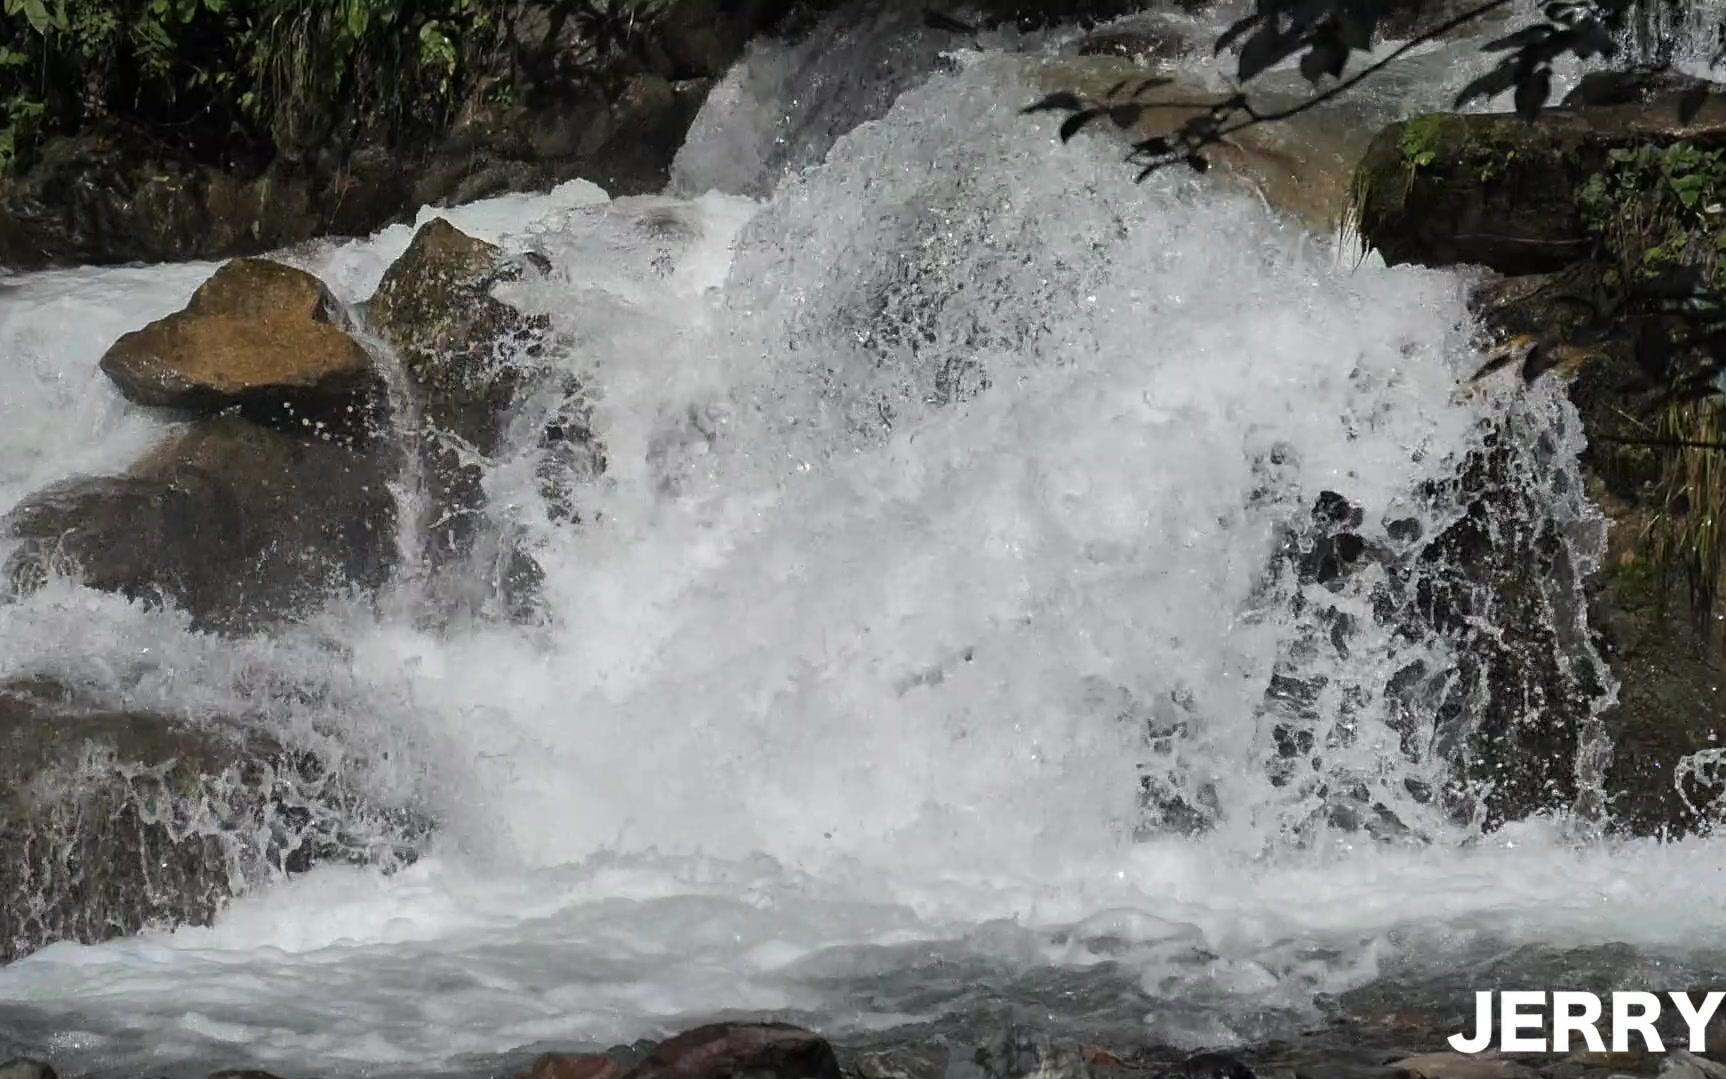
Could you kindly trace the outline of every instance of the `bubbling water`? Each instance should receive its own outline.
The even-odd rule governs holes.
[[[1456,939],[1649,936],[1673,946],[1718,913],[1686,885],[1726,864],[1715,846],[1572,849],[1563,828],[1537,820],[1485,839],[1477,825],[1409,792],[1443,779],[1448,758],[1416,745],[1384,682],[1414,657],[1442,669],[1457,645],[1435,630],[1410,641],[1370,617],[1382,566],[1324,592],[1362,627],[1343,650],[1300,651],[1321,630],[1301,580],[1271,570],[1327,499],[1347,502],[1362,544],[1395,551],[1408,521],[1435,535],[1461,511],[1442,490],[1506,405],[1454,389],[1476,358],[1458,275],[1348,264],[1256,201],[1184,173],[1134,185],[1107,140],[1056,147],[1051,130],[1017,115],[1033,84],[1022,57],[965,53],[757,199],[734,190],[606,201],[586,186],[466,208],[455,222],[552,265],[502,294],[552,323],[549,355],[586,386],[608,469],[573,494],[576,521],[547,507],[537,401],[485,480],[493,511],[523,535],[543,569],[544,621],[526,629],[476,619],[430,630],[406,602],[342,608],[271,639],[215,641],[177,619],[61,585],[0,609],[0,673],[47,673],[137,705],[205,715],[233,709],[359,744],[382,782],[409,788],[441,825],[429,857],[396,875],[325,869],[238,901],[216,925],[84,948],[58,944],[0,972],[0,1026],[94,1068],[189,1071],[213,1061],[383,1073],[467,1068],[491,1052],[630,1038],[728,1009],[783,1012],[843,1035],[950,1018],[1007,1002],[1057,1012],[1076,990],[1108,1002],[1072,1025],[1197,1044],[1282,1033],[1314,1018],[1314,996],[1359,985],[1401,955],[1437,963]],[[28,344],[19,393],[35,402],[91,361],[114,330],[171,309],[207,266],[27,278],[26,297],[75,292],[107,302],[115,324],[64,325]],[[1302,765],[1324,782],[1290,782],[1270,768],[1289,725],[1266,692],[1297,658],[1330,689],[1311,706],[1350,730]],[[396,228],[364,242],[297,253],[350,301],[365,295],[408,234]],[[1325,816],[1337,789],[1361,787],[1426,849],[1381,847]],[[40,429],[0,460],[12,497],[47,474],[58,436]],[[122,458],[151,421],[125,411],[80,467]],[[1538,388],[1519,406],[1536,425],[1560,422],[1567,406]]]

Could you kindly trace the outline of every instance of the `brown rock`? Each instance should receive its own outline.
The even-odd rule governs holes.
[[[779,1079],[837,1079],[841,1071],[830,1043],[807,1030],[781,1023],[720,1023],[697,1028],[663,1042],[644,1061],[628,1073],[630,1079],[729,1079],[741,1076],[770,1076]]]
[[[1530,1069],[1522,1065],[1490,1055],[1471,1056],[1450,1052],[1442,1052],[1411,1057],[1396,1061],[1389,1066],[1400,1079],[1519,1079],[1535,1075]]]
[[[607,1056],[600,1054],[568,1054],[548,1053],[539,1057],[521,1079],[620,1079],[624,1074],[624,1069]]]
[[[256,419],[280,426],[318,425],[350,434],[362,430],[381,400],[381,384],[366,350],[337,324],[342,317],[340,305],[314,276],[264,259],[240,259],[226,264],[194,294],[186,308],[120,338],[101,359],[102,369],[135,403],[209,413],[236,407]]]
[[[423,822],[363,803],[346,781],[309,754],[289,747],[255,727],[228,721],[195,722],[146,712],[87,706],[53,683],[40,682],[0,684],[0,865],[0,964],[60,939],[92,943],[155,925],[207,924],[235,889],[327,861],[396,863],[412,857],[410,844],[423,834]]]
[[[1113,28],[1090,33],[1079,42],[1078,51],[1081,55],[1113,56],[1141,63],[1154,59],[1176,56],[1184,43],[1179,34],[1170,27],[1157,25],[1143,25],[1127,29]]]
[[[232,415],[211,419],[160,446],[124,476],[70,480],[28,498],[0,522],[0,531],[26,540],[6,564],[5,576],[15,588],[29,590],[54,573],[68,573],[90,587],[147,602],[171,601],[189,613],[197,626],[242,633],[314,610],[330,595],[382,587],[395,563],[395,503],[388,485],[390,471],[378,456],[316,439],[293,438]]]
[[[486,520],[482,467],[472,456],[490,457],[502,450],[505,428],[520,397],[548,377],[537,358],[546,323],[527,317],[491,294],[495,284],[521,275],[525,267],[491,244],[466,235],[441,217],[422,226],[407,250],[387,272],[365,310],[370,327],[396,350],[417,407],[419,428],[409,436],[421,466],[425,499],[421,518],[426,566],[444,604],[483,608],[497,598],[511,614],[527,615],[539,568]]]

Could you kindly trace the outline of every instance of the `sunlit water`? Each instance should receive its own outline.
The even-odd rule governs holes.
[[[49,674],[106,700],[196,716],[238,713],[347,746],[379,795],[412,800],[440,823],[427,856],[401,873],[329,868],[255,890],[209,928],[152,933],[96,947],[58,944],[0,971],[0,1035],[81,1069],[165,1075],[245,1062],[315,1074],[459,1072],[511,1050],[620,1042],[725,1013],[781,1013],[842,1037],[926,1024],[962,1030],[1006,1011],[1117,1043],[1225,1044],[1299,1031],[1332,995],[1412,971],[1437,977],[1522,943],[1560,950],[1624,941],[1646,956],[1687,956],[1724,923],[1726,844],[1599,843],[1557,818],[1487,833],[1409,792],[1446,778],[1436,730],[1410,741],[1384,686],[1412,658],[1443,667],[1452,643],[1363,630],[1346,657],[1299,658],[1346,699],[1351,733],[1307,782],[1272,781],[1276,719],[1265,690],[1315,632],[1275,557],[1327,490],[1361,508],[1367,540],[1394,548],[1393,520],[1439,530],[1458,508],[1430,495],[1500,415],[1560,431],[1565,407],[1548,391],[1457,394],[1477,358],[1461,275],[1359,265],[1233,188],[1179,172],[1136,186],[1104,138],[1057,147],[1052,125],[1016,114],[1034,81],[1023,56],[938,52],[914,25],[876,60],[906,91],[774,114],[808,56],[762,47],[716,96],[676,171],[676,196],[611,200],[585,183],[448,212],[463,229],[551,261],[505,297],[553,320],[556,361],[589,385],[609,471],[579,494],[581,526],[554,521],[538,488],[532,407],[487,479],[495,513],[526,533],[546,574],[541,624],[428,626],[411,587],[271,637],[231,642],[189,633],[183,619],[61,584],[0,610],[0,675]],[[211,265],[33,274],[0,293],[0,507],[65,474],[122,468],[163,426],[120,402],[93,365],[113,336],[181,305]],[[352,303],[366,298],[412,231],[398,226],[368,240],[289,252]],[[1385,843],[1325,824],[1326,798],[1358,783],[1418,841]],[[1588,510],[1563,507],[1583,565],[1599,539]],[[1376,569],[1328,600],[1367,610]],[[1166,812],[1177,802],[1204,820],[1190,837]]]

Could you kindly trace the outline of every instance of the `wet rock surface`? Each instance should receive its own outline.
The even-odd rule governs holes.
[[[488,512],[481,465],[502,450],[509,420],[526,395],[545,390],[554,377],[537,359],[549,327],[544,318],[528,318],[493,294],[499,284],[542,272],[532,261],[506,258],[496,246],[468,236],[440,217],[420,228],[406,252],[390,268],[364,310],[370,328],[392,346],[405,374],[412,400],[405,435],[418,464],[424,497],[420,525],[425,569],[447,607],[483,610],[494,603],[518,617],[531,614],[533,593],[541,576],[538,566]],[[582,413],[570,412],[549,424],[543,437],[574,453],[592,444]]]
[[[189,613],[195,625],[232,632],[250,632],[276,621],[307,614],[332,597],[374,591],[386,584],[396,561],[395,508],[386,457],[315,438],[294,437],[231,415],[205,420],[170,438],[123,476],[73,479],[29,497],[0,521],[0,531],[23,541],[7,562],[5,576],[13,590],[31,591],[51,576],[70,575],[88,586],[147,603],[170,602]]]
[[[1715,237],[1707,215],[1686,208],[1713,200],[1714,155],[1726,142],[1726,110],[1716,86],[1632,72],[1594,79],[1531,125],[1511,116],[1435,116],[1390,126],[1373,141],[1355,181],[1356,214],[1363,237],[1393,262],[1482,263],[1500,272],[1484,278],[1472,301],[1497,349],[1475,380],[1508,388],[1557,379],[1580,418],[1582,486],[1608,529],[1600,565],[1557,566],[1549,537],[1514,523],[1541,519],[1535,507],[1491,507],[1472,537],[1457,533],[1464,565],[1500,564],[1491,624],[1504,630],[1496,640],[1524,658],[1488,670],[1491,700],[1522,699],[1525,718],[1499,728],[1475,759],[1497,771],[1557,753],[1582,765],[1577,775],[1533,769],[1498,789],[1577,794],[1596,784],[1603,804],[1579,806],[1614,831],[1675,836],[1711,827],[1726,784],[1718,747],[1726,732],[1726,709],[1720,695],[1723,649],[1712,611],[1720,566],[1697,532],[1712,498],[1709,444],[1719,408],[1719,329],[1701,301],[1716,280]],[[1556,596],[1543,582],[1585,574],[1590,642],[1608,670],[1603,678],[1545,663],[1537,629]]]
[[[326,862],[396,865],[408,860],[425,827],[410,814],[372,807],[315,753],[297,750],[249,725],[214,720],[200,721],[88,704],[59,683],[37,681],[0,684],[0,852],[7,872],[0,876],[0,964],[58,940],[97,942],[152,926],[207,923],[235,891]]]
[[[259,421],[288,429],[358,438],[369,432],[385,391],[368,352],[344,329],[345,312],[320,281],[306,272],[264,259],[242,259],[227,263],[196,291],[184,309],[121,337],[103,356],[100,366],[127,398],[139,404],[207,414],[234,408]]]

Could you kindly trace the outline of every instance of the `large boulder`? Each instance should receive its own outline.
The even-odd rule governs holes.
[[[1610,105],[1551,109],[1531,123],[1511,114],[1436,114],[1389,125],[1374,138],[1357,168],[1352,197],[1354,222],[1363,241],[1391,262],[1429,265],[1478,264],[1511,274],[1551,271],[1590,257],[1596,242],[1578,196],[1585,186],[1607,168],[1614,150],[1688,142],[1701,151],[1726,148],[1726,99],[1706,95],[1687,119],[1678,96],[1658,94]]]
[[[325,862],[397,865],[409,860],[425,826],[410,813],[372,805],[317,756],[235,722],[200,723],[139,712],[87,707],[52,682],[0,684],[0,964],[54,941],[96,942],[151,926],[207,923],[236,891]]]
[[[310,612],[331,595],[374,591],[387,582],[396,561],[395,504],[389,485],[392,471],[381,454],[352,449],[327,440],[290,436],[231,415],[201,422],[162,445],[123,476],[69,480],[25,500],[0,523],[0,531],[23,540],[5,568],[15,588],[30,589],[52,574],[69,573],[89,586],[147,602],[172,601],[203,627],[238,632]]]
[[[317,278],[301,270],[263,259],[242,259],[227,263],[196,291],[185,308],[121,337],[103,356],[100,366],[128,399],[141,404],[208,414],[234,408],[261,422],[353,435],[364,433],[384,397],[382,383],[365,348],[342,328],[346,317],[340,305]]]
[[[515,407],[526,394],[543,387],[550,375],[538,358],[548,326],[544,318],[530,318],[493,295],[493,287],[527,272],[528,262],[508,257],[493,244],[468,236],[440,217],[420,228],[406,252],[390,267],[364,311],[371,329],[393,347],[405,373],[418,427],[410,433],[423,487],[420,520],[426,566],[444,601],[482,607],[495,598],[519,615],[538,578],[538,568],[487,515],[483,462],[501,452]],[[584,446],[589,440],[578,416],[560,415],[547,425],[544,440]]]

